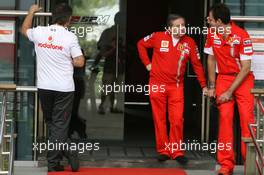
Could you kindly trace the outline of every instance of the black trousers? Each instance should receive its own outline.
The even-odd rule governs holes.
[[[48,138],[49,142],[54,144],[58,143],[66,143],[70,144],[70,140],[68,137],[69,126],[71,118],[72,109],[74,96],[74,92],[64,92],[54,91],[50,90],[38,89],[38,92],[40,100],[44,118],[46,122],[48,130]],[[67,154],[67,150],[59,149],[54,147],[55,149],[47,151],[47,155],[48,165],[49,167],[53,167],[59,164],[59,163],[62,159],[64,157],[62,156]]]

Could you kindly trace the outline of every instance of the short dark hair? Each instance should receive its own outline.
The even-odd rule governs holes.
[[[220,4],[217,4],[213,6],[210,8],[210,12],[212,12],[212,14],[215,20],[216,20],[220,19],[224,24],[228,24],[229,23],[231,19],[230,15],[230,11],[228,7],[224,4],[222,3],[218,3]]]
[[[177,14],[169,14],[167,18],[167,27],[171,27],[172,25],[172,21],[176,20],[181,18],[185,20],[186,19],[182,16]]]
[[[72,8],[66,3],[60,3],[56,5],[52,12],[52,22],[55,23],[62,25],[66,24],[69,20],[72,14]]]

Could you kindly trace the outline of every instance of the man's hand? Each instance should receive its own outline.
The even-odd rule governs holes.
[[[41,10],[42,8],[35,4],[34,4],[30,7],[29,12],[29,14],[33,14]]]
[[[231,100],[232,100],[232,92],[228,90],[226,91],[219,96],[217,100],[217,102],[218,104],[225,103]]]
[[[79,67],[79,68],[84,66],[85,64],[85,59],[83,55],[73,58],[73,62],[72,62],[74,67]]]
[[[215,98],[215,88],[209,88],[208,91],[208,97],[213,98]]]
[[[25,37],[29,37],[27,35],[27,30],[31,28],[32,26],[32,22],[34,14],[35,13],[41,10],[42,8],[37,5],[35,5],[35,4],[31,6],[28,12],[28,14],[24,20],[24,21],[21,28],[21,32]]]
[[[148,71],[151,71],[151,67],[152,69],[151,64],[151,63],[147,65],[146,68]]]
[[[208,88],[206,87],[205,86],[202,90],[204,96],[207,96],[208,94]]]

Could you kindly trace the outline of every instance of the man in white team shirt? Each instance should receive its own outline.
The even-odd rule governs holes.
[[[42,9],[36,5],[31,6],[22,26],[21,31],[28,39],[34,43],[37,60],[37,85],[43,113],[49,132],[48,137],[50,143],[55,143],[71,144],[68,136],[69,122],[70,124],[74,94],[73,67],[82,67],[85,60],[80,48],[77,37],[65,28],[69,26],[72,13],[72,9],[65,2],[57,5],[52,13],[53,25],[49,26],[39,26],[35,28],[31,28],[34,14]],[[76,152],[71,151],[61,147],[53,151],[48,150],[47,156],[48,164],[48,171],[64,171],[64,167],[59,164],[63,155],[67,157],[73,171],[78,171],[79,165],[79,161]]]

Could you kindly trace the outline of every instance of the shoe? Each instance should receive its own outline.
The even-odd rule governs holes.
[[[81,139],[86,139],[87,138],[86,131],[86,120],[84,120],[80,118],[78,118],[78,122],[76,123],[79,125],[76,126],[76,130],[78,134]]]
[[[52,167],[48,167],[48,172],[57,172],[64,171],[64,166],[60,165],[59,165]]]
[[[110,112],[113,113],[123,113],[123,111],[119,109],[115,108],[110,108]]]
[[[184,156],[179,156],[174,159],[175,160],[181,165],[186,165],[188,162],[188,158]]]
[[[170,157],[164,154],[160,154],[160,156],[159,154],[157,158],[159,162],[163,162],[170,159]]]
[[[105,111],[103,107],[99,107],[98,110],[98,114],[103,115],[105,114]]]
[[[217,175],[232,175],[233,173],[233,171],[231,170],[226,169],[222,168],[219,169],[221,170],[219,170]]]
[[[79,169],[79,162],[78,151],[69,151],[68,158],[67,156],[68,160],[69,165],[70,164],[72,171],[73,172],[77,172]]]

